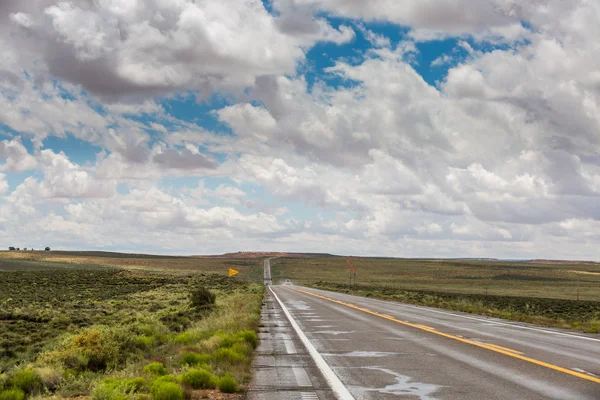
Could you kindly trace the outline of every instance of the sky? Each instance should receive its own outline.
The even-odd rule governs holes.
[[[81,0],[2,0],[0,8],[0,246],[121,251],[172,254],[212,254],[241,251],[293,251],[404,257],[476,257],[577,259],[600,260],[600,2],[593,0],[402,0]]]

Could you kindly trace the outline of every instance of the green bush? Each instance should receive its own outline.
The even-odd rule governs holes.
[[[217,336],[218,336],[219,340],[219,347],[226,348],[232,347],[235,343],[239,342],[241,339],[232,335],[227,334],[223,332],[219,332]]]
[[[210,360],[210,355],[203,353],[202,354],[194,352],[191,352],[184,354],[181,360],[181,364],[193,366],[201,364],[207,364]]]
[[[23,390],[15,388],[7,390],[0,392],[0,400],[24,400],[25,396],[25,394]]]
[[[20,389],[26,393],[30,393],[38,391],[42,388],[42,383],[40,378],[33,370],[29,369],[24,369],[14,374],[11,380],[12,384],[16,388]]]
[[[154,362],[147,364],[143,369],[144,372],[152,375],[163,376],[161,375],[166,375],[167,372],[163,364],[159,362]]]
[[[162,375],[164,376],[157,377],[157,378],[153,380],[152,385],[163,383],[167,382],[176,383],[177,381],[175,377],[171,375]]]
[[[229,374],[225,374],[225,375],[218,379],[218,387],[221,392],[226,393],[232,393],[237,392],[238,388],[236,380],[230,375]]]
[[[236,333],[236,336],[240,338],[247,343],[251,345],[254,350],[258,345],[258,341],[257,336],[255,331],[251,330],[243,330],[241,331]]]
[[[123,400],[128,399],[130,394],[137,393],[146,389],[146,382],[144,378],[123,379],[105,378],[100,385],[97,385],[92,394],[92,400]]]
[[[119,345],[112,340],[106,333],[97,329],[92,328],[84,330],[73,338],[71,343],[73,350],[78,350],[85,358],[85,368],[95,371],[99,371],[104,370],[108,367],[116,364],[119,358]],[[76,352],[74,355],[78,355]]]
[[[196,389],[211,389],[215,388],[215,378],[209,371],[202,369],[190,369],[181,375],[181,382],[190,386]]]
[[[213,308],[216,300],[216,295],[209,290],[203,286],[197,286],[191,291],[190,296],[191,306],[197,310],[207,310]]]
[[[185,398],[185,394],[183,388],[177,384],[172,382],[155,381],[152,386],[151,390],[152,398],[155,400],[182,400]]]
[[[149,350],[153,348],[155,344],[156,340],[153,336],[140,336],[136,337],[136,346],[141,349],[145,350]]]
[[[147,384],[145,379],[140,377],[129,379],[121,379],[107,378],[103,380],[103,384],[107,387],[113,388],[122,387],[128,392],[137,392],[141,391],[146,388],[146,384]]]
[[[236,349],[228,348],[219,348],[214,352],[212,356],[214,361],[219,362],[225,361],[231,363],[239,363],[245,361],[245,355]]]

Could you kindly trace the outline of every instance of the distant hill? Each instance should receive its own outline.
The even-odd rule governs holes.
[[[562,260],[540,259],[534,259],[529,262],[535,263],[554,264],[597,264],[599,263],[594,261],[574,260]]]
[[[55,250],[47,252],[42,251],[34,252],[49,256],[54,255],[58,255],[80,257],[95,257],[118,258],[149,258],[153,259],[162,258],[182,258],[186,256],[179,256],[159,255],[145,254],[127,253],[104,251],[75,251]],[[22,252],[26,254],[28,253]]]
[[[326,253],[305,253],[283,252],[240,252],[242,251],[234,253],[227,253],[219,255],[211,255],[191,256],[198,258],[261,258],[276,257],[299,258],[306,258],[329,257],[340,257],[338,256]]]

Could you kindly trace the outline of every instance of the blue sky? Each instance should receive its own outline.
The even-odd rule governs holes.
[[[36,246],[201,254],[257,249],[419,257],[597,258],[597,202],[600,180],[593,156],[600,124],[594,70],[594,18],[581,22],[577,15],[595,15],[599,11],[578,0],[562,9],[550,4],[545,12],[526,4],[519,15],[501,0],[471,7],[466,0],[452,7],[441,1],[435,9],[412,0],[403,5],[377,1],[362,6],[333,0],[249,2],[146,4],[117,1],[112,8],[103,3],[84,10],[78,4],[47,1],[39,8],[33,1],[9,2],[1,12],[0,47],[5,55],[0,68],[0,152],[0,238],[8,244],[26,239]],[[120,21],[122,32],[106,21]],[[566,133],[564,126],[578,127]]]

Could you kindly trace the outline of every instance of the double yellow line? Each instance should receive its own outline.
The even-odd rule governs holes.
[[[310,292],[294,288],[290,288],[292,290],[345,306],[385,319],[407,326],[465,343],[482,348],[528,362],[557,371],[596,383],[600,383],[600,378],[578,372],[524,356],[523,353],[497,345],[478,342],[453,335],[437,331],[435,328],[400,320],[392,316],[374,311],[348,303],[337,300]]]

